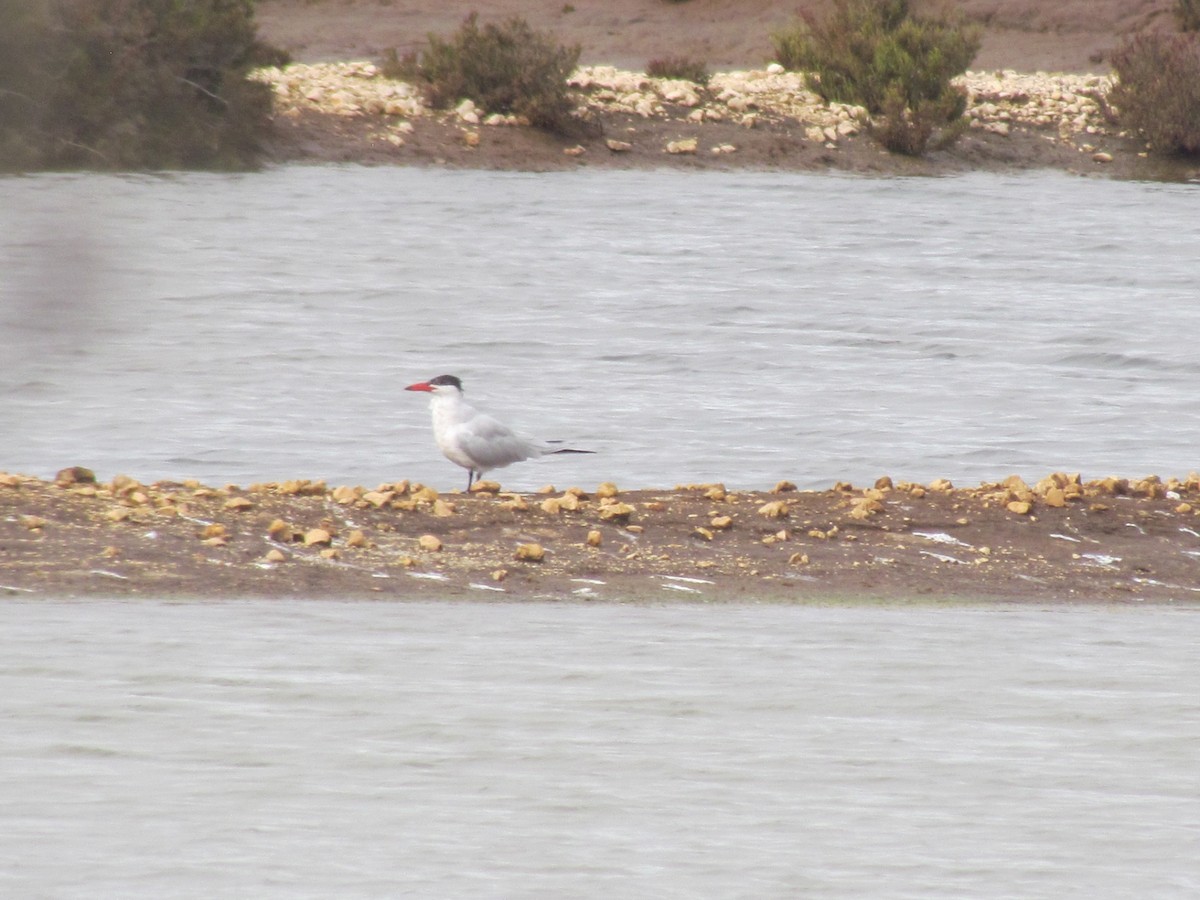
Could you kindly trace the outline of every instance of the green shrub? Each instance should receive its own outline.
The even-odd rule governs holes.
[[[651,77],[657,78],[686,80],[704,86],[708,84],[710,77],[705,62],[682,56],[651,60],[647,63],[646,74]]]
[[[861,105],[877,119],[871,127],[872,134],[890,151],[913,155],[923,154],[935,137],[937,146],[945,146],[962,134],[966,97],[951,81],[968,68],[980,46],[980,31],[958,17],[918,18],[910,15],[908,0],[835,0],[832,12],[822,20],[807,14],[795,26],[773,36],[777,60],[787,68],[813,73],[815,90],[826,100]]]
[[[476,14],[472,12],[449,41],[429,34],[426,48],[401,60],[398,67],[398,75],[424,85],[428,102],[435,108],[446,108],[463,99],[470,99],[487,111],[526,116],[533,125],[553,131],[570,130],[572,106],[566,81],[576,67],[581,50],[578,45],[567,47],[559,45],[552,36],[532,30],[525,20],[515,17],[499,25],[489,24],[479,27]]]
[[[1181,30],[1187,32],[1193,32],[1200,31],[1200,0],[1177,0],[1174,13]]]
[[[244,79],[250,68],[283,56],[256,41],[252,0],[0,0],[0,114],[0,168],[21,169],[49,167],[136,168],[242,167],[253,164],[269,126],[271,100],[268,86]]]
[[[1140,132],[1156,150],[1200,155],[1200,35],[1186,34],[1141,33],[1129,39],[1114,52],[1111,62],[1118,80],[1107,99],[1116,107],[1119,121],[1125,126]]]

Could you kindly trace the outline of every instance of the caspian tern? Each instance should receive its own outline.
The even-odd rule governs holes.
[[[468,490],[485,472],[531,458],[560,453],[591,453],[591,451],[557,447],[557,442],[538,441],[521,437],[496,419],[479,411],[464,400],[461,379],[452,375],[442,375],[407,386],[405,390],[431,393],[430,404],[435,439],[443,454],[451,461],[468,470]]]

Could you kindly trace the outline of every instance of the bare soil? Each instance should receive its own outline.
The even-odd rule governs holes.
[[[1070,483],[1065,497],[1011,480],[970,489],[901,485],[861,490],[844,484],[823,492],[728,492],[713,484],[637,491],[519,495],[497,491],[441,495],[405,482],[369,490],[300,482],[217,488],[192,483],[143,485],[126,477],[99,485],[65,471],[57,483],[19,476],[0,476],[0,594],[36,597],[268,597],[526,599],[574,601],[738,601],[775,602],[996,600],[1026,603],[1200,603],[1200,480]],[[1014,496],[1032,497],[1026,508]]]

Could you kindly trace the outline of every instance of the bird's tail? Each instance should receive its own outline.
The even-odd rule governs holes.
[[[556,449],[548,449],[543,452],[547,455],[560,454],[564,453],[581,454],[593,454],[595,451],[566,448],[560,448]],[[551,445],[557,445],[562,443],[562,441],[547,441],[546,444]]]

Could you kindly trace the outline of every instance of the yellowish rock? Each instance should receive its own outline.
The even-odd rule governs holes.
[[[543,500],[539,505],[542,511],[552,515],[559,515],[561,508],[561,498],[553,497]]]
[[[470,488],[471,493],[481,492],[488,493],[499,493],[502,485],[498,482],[490,480],[478,480]]]
[[[284,542],[293,540],[295,531],[293,527],[281,519],[275,519],[268,527],[267,533],[270,538],[274,540]]]
[[[212,523],[205,526],[200,533],[200,537],[206,540],[216,538],[225,537],[227,533],[227,529],[223,524],[217,523]]]
[[[367,492],[362,495],[361,499],[375,507],[380,508],[390,502],[395,498],[396,494],[395,490],[375,490]]]
[[[709,523],[712,528],[719,530],[726,530],[732,527],[733,523],[733,519],[730,515],[713,516]]]
[[[340,486],[333,489],[331,493],[331,498],[336,502],[343,505],[352,503],[362,497],[363,493],[361,487],[344,486]]]
[[[245,497],[236,497],[229,500],[224,504],[224,509],[232,511],[244,511],[254,508],[254,502]]]
[[[357,529],[350,532],[347,536],[345,542],[345,546],[349,548],[365,548],[368,544],[365,534],[360,530]]]
[[[456,511],[456,505],[440,498],[434,501],[432,508],[433,515],[437,517],[449,517],[455,515]]]
[[[264,561],[275,563],[285,562],[288,558],[287,555],[277,548],[271,548],[263,557]]]
[[[790,555],[788,561],[789,565],[805,565],[809,564],[809,558],[807,554],[802,552],[797,552]]]
[[[1027,501],[1019,500],[1015,500],[1008,503],[1006,507],[1010,512],[1019,515],[1025,515],[1029,514],[1032,508],[1031,504]]]
[[[693,534],[707,541],[712,541],[714,537],[714,532],[704,527],[695,527]]]
[[[937,492],[944,493],[948,493],[954,490],[954,486],[950,480],[944,478],[940,478],[933,481],[928,485],[928,489]]]
[[[442,541],[436,535],[428,534],[424,534],[418,540],[419,547],[423,550],[431,552],[440,552],[443,548]]]
[[[758,514],[768,518],[784,518],[789,516],[790,512],[789,506],[786,501],[772,501],[761,506],[758,510]]]
[[[413,492],[411,498],[416,504],[433,504],[439,497],[439,493],[431,487],[421,485],[420,489]]]
[[[598,498],[603,499],[612,498],[618,496],[620,492],[615,483],[606,481],[597,486],[595,494]]]
[[[616,140],[611,138],[606,140],[606,145],[611,152],[618,153],[622,153],[630,151],[633,148],[631,142]]]
[[[698,139],[694,138],[678,140],[668,142],[666,146],[666,153],[674,155],[688,155],[696,153],[698,145]]]
[[[498,583],[503,582],[506,578],[509,572],[505,569],[501,568],[491,572],[490,576],[492,580]]]
[[[540,544],[531,542],[518,545],[514,555],[517,560],[532,562],[539,562],[543,561],[545,554],[545,550]]]
[[[1065,493],[1062,488],[1054,487],[1045,492],[1042,499],[1046,506],[1054,508],[1060,508],[1065,506],[1067,501]]]
[[[41,530],[48,524],[48,520],[42,517],[34,515],[21,515],[18,520],[22,526],[29,530]]]
[[[626,520],[636,511],[634,507],[628,504],[617,502],[602,506],[599,511],[600,518],[606,521],[619,520]]]
[[[602,543],[602,533],[598,530],[589,530],[586,541],[587,545],[591,547],[599,547]]]
[[[303,540],[304,546],[314,546],[327,545],[332,542],[332,535],[328,530],[321,528],[313,528],[304,533]]]
[[[786,480],[781,480],[771,489],[771,493],[778,494],[780,493],[795,492],[797,489],[796,485],[790,481]]]

